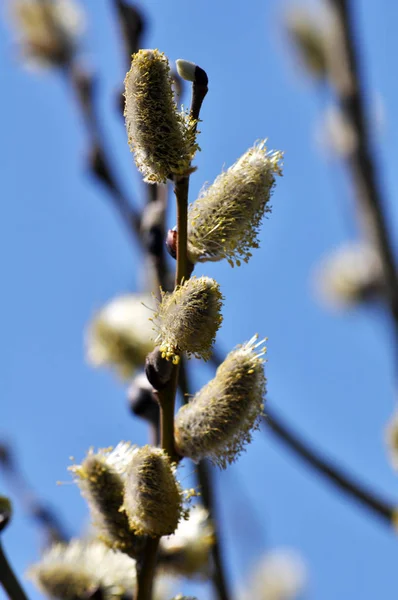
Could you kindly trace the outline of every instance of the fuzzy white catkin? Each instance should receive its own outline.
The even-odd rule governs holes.
[[[175,469],[166,453],[159,448],[144,446],[135,453],[129,465],[126,479],[123,508],[129,520],[130,526],[137,535],[148,535],[153,537],[173,534],[180,519],[184,514],[182,506],[183,498],[182,490],[175,477]]]
[[[121,377],[126,378],[132,376],[137,369],[143,366],[147,354],[153,349],[151,315],[151,311],[155,306],[153,298],[148,294],[130,294],[114,298],[99,311],[89,324],[86,334],[86,351],[89,362],[96,367],[105,366],[113,367]]]
[[[259,246],[258,234],[264,215],[270,211],[269,201],[275,184],[275,177],[282,174],[281,166],[282,152],[269,152],[263,140],[251,148],[232,166],[217,177],[213,184],[203,190],[197,200],[189,207],[188,222],[188,257],[192,263],[227,259],[231,266],[240,265],[241,261],[247,262],[251,256],[251,250]]]
[[[215,378],[206,385],[184,406],[179,409],[175,421],[175,431],[176,449],[181,456],[189,457],[196,462],[207,457],[215,464],[223,468],[236,459],[246,444],[251,441],[252,431],[257,428],[262,414],[266,388],[266,382],[263,365],[266,349],[261,347],[265,340],[258,342],[255,335],[251,340],[231,352],[217,370]]]
[[[74,478],[88,504],[93,522],[101,540],[111,548],[115,550],[120,550],[135,557],[142,544],[142,540],[136,536],[131,529],[126,515],[121,509],[123,504],[125,480],[127,469],[138,449],[123,441],[114,449],[101,449],[96,453],[91,449],[80,465],[74,465],[68,468],[74,473]]]
[[[155,327],[158,333],[155,343],[159,345],[163,357],[178,364],[181,352],[206,360],[210,358],[215,335],[222,322],[221,308],[223,298],[216,281],[208,277],[192,277],[174,290],[171,294],[162,293],[162,299],[154,318]]]

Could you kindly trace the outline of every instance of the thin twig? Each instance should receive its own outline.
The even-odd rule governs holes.
[[[95,103],[95,81],[91,74],[81,69],[77,63],[74,62],[62,71],[66,80],[75,93],[82,116],[88,132],[90,143],[90,157],[89,166],[92,173],[108,190],[109,197],[125,225],[129,234],[134,241],[140,241],[140,215],[126,196],[118,182],[110,161],[104,142],[105,137],[98,118]]]
[[[9,563],[0,542],[0,582],[5,592],[8,596],[10,600],[28,600],[28,599],[12,568]]]
[[[329,460],[321,456],[318,451],[313,448],[282,420],[273,409],[271,411],[267,403],[266,416],[263,420],[264,429],[273,433],[300,458],[321,475],[353,499],[357,501],[372,512],[376,516],[380,517],[387,525],[392,526],[394,518],[397,512],[397,507],[393,504],[383,499],[352,476]]]
[[[368,236],[378,252],[382,263],[386,294],[393,322],[396,349],[398,358],[398,272],[385,212],[385,204],[376,166],[375,155],[371,146],[368,123],[365,107],[362,78],[360,73],[359,54],[356,47],[353,19],[349,0],[328,0],[334,17],[334,26],[328,54],[331,80],[335,90],[343,118],[353,130],[356,141],[347,159],[358,203]]]
[[[154,538],[148,538],[146,543],[144,555],[142,561],[137,563],[137,589],[136,600],[150,600],[152,597],[153,582],[157,563],[157,554],[160,538],[156,537]]]

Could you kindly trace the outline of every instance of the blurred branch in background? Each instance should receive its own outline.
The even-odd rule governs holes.
[[[352,12],[352,5],[346,0],[328,0],[332,17],[332,32],[329,38],[327,52],[330,81],[336,95],[342,116],[354,134],[355,142],[347,154],[346,159],[358,205],[360,220],[364,228],[365,235],[375,247],[381,259],[385,285],[385,292],[390,310],[395,338],[395,364],[398,365],[398,272],[385,210],[386,206],[384,199],[377,166],[369,132],[369,122],[366,114],[364,90],[360,69],[359,53],[357,49]]]
[[[0,496],[0,584],[3,588],[5,592],[11,600],[27,600],[27,598],[22,587],[19,582],[7,558],[2,546],[1,537],[3,532],[10,522],[12,515],[12,505],[8,498],[4,496]]]
[[[38,528],[44,539],[44,545],[49,546],[57,542],[64,542],[68,540],[70,536],[68,535],[67,530],[61,519],[55,510],[47,505],[36,493],[27,481],[22,472],[9,445],[0,441],[0,470],[14,498],[18,499],[27,515],[35,524]]]
[[[357,501],[372,512],[375,516],[379,517],[388,525],[393,527],[397,512],[397,506],[383,499],[340,467],[320,454],[318,449],[315,450],[308,442],[301,437],[283,421],[277,413],[267,405],[266,410],[266,415],[263,420],[263,425],[264,429],[267,433],[270,431],[295,454],[309,466],[331,483],[353,499]]]

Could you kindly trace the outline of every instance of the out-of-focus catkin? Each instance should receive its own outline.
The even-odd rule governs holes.
[[[175,470],[165,452],[161,449],[149,446],[145,446],[139,449],[134,455],[128,469],[125,488],[123,509],[129,520],[130,525],[137,535],[161,536],[173,534],[183,514],[182,504],[183,500],[182,491],[175,477]]]
[[[151,321],[149,319],[154,304],[152,296],[148,294],[130,294],[114,298],[99,311],[89,324],[86,334],[86,351],[89,362],[96,367],[109,366],[115,369],[122,378],[131,377],[138,368],[143,366],[147,355],[153,349]]]
[[[188,115],[178,110],[173,97],[172,82],[168,60],[164,54],[156,50],[141,50],[133,55],[131,67],[125,78],[125,117],[129,143],[134,154],[137,167],[144,176],[145,182],[162,183],[176,175],[187,175],[191,170],[190,164],[197,149],[195,123]]]
[[[186,352],[188,356],[193,355],[208,361],[211,355],[212,346],[216,333],[222,322],[221,308],[223,299],[216,281],[208,277],[193,277],[179,286],[171,293],[162,293],[162,299],[154,319],[154,323],[158,333],[156,340],[163,357],[178,363],[181,352]]]
[[[29,569],[28,575],[42,592],[51,597],[61,600],[74,600],[88,598],[96,592],[105,600],[116,600],[134,592],[136,583],[135,570],[135,561],[120,552],[113,552],[98,540],[85,542],[77,539],[71,541],[68,545],[62,544],[56,544],[46,551],[40,561]]]
[[[251,249],[259,247],[258,234],[264,214],[270,211],[269,202],[275,182],[275,176],[282,174],[281,168],[282,152],[268,152],[264,141],[249,149],[234,165],[218,176],[212,185],[202,191],[198,199],[189,207],[188,222],[188,257],[192,263],[227,259],[231,266],[240,265],[241,260],[247,262],[251,256]]]
[[[98,531],[100,539],[114,550],[120,550],[134,557],[141,546],[142,542],[131,529],[126,514],[121,511],[124,495],[124,480],[128,465],[138,450],[127,443],[121,441],[115,449],[102,449],[95,453],[91,450],[80,465],[74,465],[68,468],[75,474],[75,480],[88,503],[93,522]]]
[[[207,457],[215,464],[223,468],[235,460],[242,450],[245,444],[251,442],[251,431],[257,427],[262,413],[266,387],[263,365],[266,349],[262,346],[264,341],[257,342],[257,335],[249,341],[231,352],[217,370],[215,378],[202,388],[187,405],[181,407],[176,416],[175,425],[176,450],[183,456],[188,457],[196,462]]]
[[[39,2],[30,0],[15,0],[12,4],[12,11],[18,30],[22,50],[27,61],[40,66],[65,66],[72,58],[77,49],[79,39],[84,27],[82,13],[74,0],[43,0]]]

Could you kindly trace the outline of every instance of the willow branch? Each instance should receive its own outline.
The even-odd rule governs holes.
[[[295,454],[323,477],[350,497],[372,512],[376,516],[380,518],[391,527],[397,512],[397,507],[393,504],[383,499],[371,490],[357,480],[351,475],[331,461],[323,457],[291,428],[267,405],[266,412],[266,416],[263,420],[264,429],[270,431]]]
[[[9,563],[0,542],[0,582],[5,592],[8,596],[10,600],[28,600],[26,595],[13,570]]]
[[[90,160],[89,165],[92,173],[106,188],[109,194],[109,198],[124,223],[131,238],[140,241],[140,216],[124,193],[118,182],[109,158],[109,152],[104,144],[105,136],[98,119],[95,104],[95,82],[92,75],[80,69],[77,63],[73,62],[63,70],[67,82],[75,93],[78,103],[90,140]]]
[[[355,134],[356,142],[347,159],[358,203],[364,222],[366,232],[379,254],[383,269],[386,294],[394,328],[396,346],[398,351],[398,273],[386,217],[382,190],[378,176],[374,152],[371,146],[367,116],[366,115],[362,80],[359,61],[359,54],[355,44],[355,37],[352,12],[349,0],[328,0],[334,16],[334,32],[328,54],[331,80],[335,90],[342,115]]]

